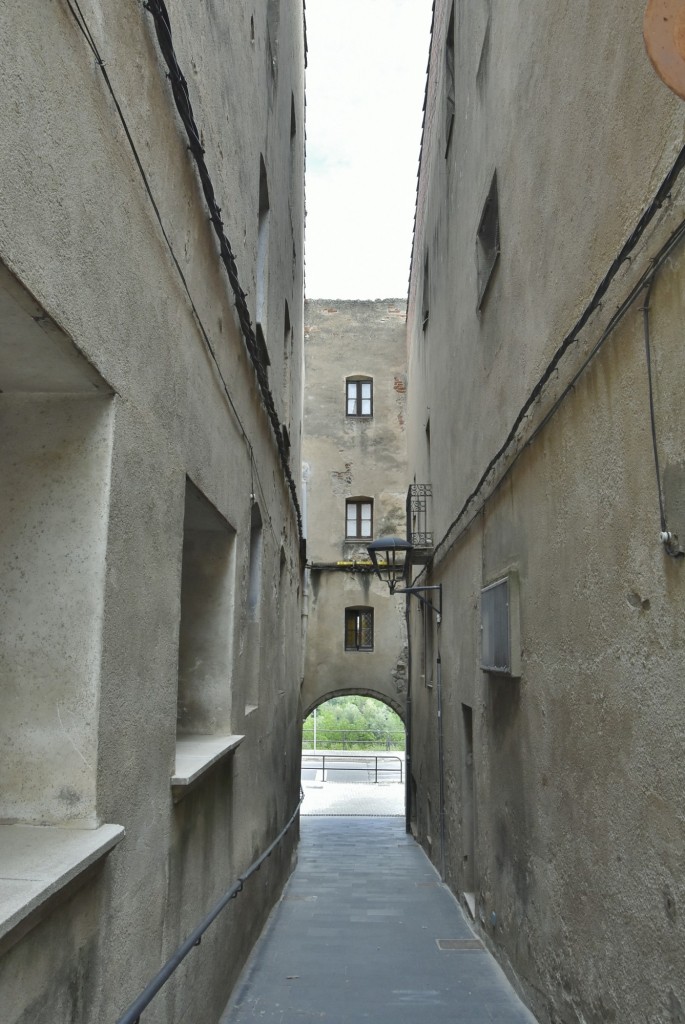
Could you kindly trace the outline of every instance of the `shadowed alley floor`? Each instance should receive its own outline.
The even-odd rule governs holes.
[[[246,967],[220,1024],[324,1022],[328,1024],[355,1024],[362,1021],[389,1024],[534,1024],[534,1019],[515,994],[495,960],[478,942],[461,910],[416,842],[405,834],[403,818],[309,817],[301,819],[301,841],[298,865]],[[453,948],[440,949],[439,941],[446,940]]]

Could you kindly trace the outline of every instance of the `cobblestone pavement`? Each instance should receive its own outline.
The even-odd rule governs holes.
[[[302,818],[299,863],[247,964],[220,1024],[312,1024],[363,1024],[535,1024],[533,1017],[520,1001],[495,961],[472,931],[466,917],[418,845],[405,833],[403,820],[396,817],[349,817],[331,816]]]

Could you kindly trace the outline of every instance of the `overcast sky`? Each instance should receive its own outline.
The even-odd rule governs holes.
[[[306,0],[308,46],[307,93],[307,161],[306,294],[308,298],[403,298],[407,294],[425,77],[428,54],[431,0]]]

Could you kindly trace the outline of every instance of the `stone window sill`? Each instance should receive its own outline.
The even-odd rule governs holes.
[[[244,739],[243,735],[220,736],[188,734],[177,736],[175,770],[171,780],[172,791],[174,802],[181,800],[204,774],[216,764],[234,752]]]
[[[32,928],[63,898],[67,897],[90,877],[89,868],[96,866],[125,835],[123,826],[107,824],[91,829],[15,824],[0,824],[0,952],[10,947]]]

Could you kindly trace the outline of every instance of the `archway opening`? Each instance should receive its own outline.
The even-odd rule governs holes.
[[[356,751],[403,751],[405,744],[405,728],[400,716],[385,702],[367,695],[347,695],[334,697],[323,702],[312,710],[303,723],[302,749],[323,750],[333,752]]]
[[[405,800],[405,729],[401,717],[387,703],[369,695],[347,694],[333,697],[312,708],[303,723],[302,746],[302,782],[305,798],[302,811],[303,815],[400,816],[404,814]]]

